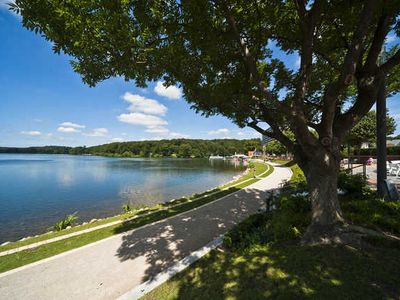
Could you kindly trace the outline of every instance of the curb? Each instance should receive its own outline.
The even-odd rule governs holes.
[[[162,272],[156,275],[153,279],[149,280],[134,288],[129,291],[118,298],[118,300],[132,300],[140,298],[165,282],[170,279],[178,273],[182,271],[211,251],[215,249],[222,244],[222,235],[216,239],[212,241],[205,246],[187,256],[178,262],[173,266]]]

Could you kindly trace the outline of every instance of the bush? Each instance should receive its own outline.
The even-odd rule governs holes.
[[[223,245],[227,248],[233,250],[244,249],[256,243],[265,243],[271,240],[271,235],[266,231],[269,214],[265,213],[252,215],[248,218],[235,226],[225,234],[223,241]]]
[[[126,203],[122,205],[123,214],[124,213],[128,213],[132,212],[132,208],[129,203]]]
[[[370,148],[366,149],[360,149],[360,155],[367,156],[376,156],[376,148]],[[387,154],[390,155],[398,155],[400,152],[400,146],[394,146],[392,147],[387,147]]]
[[[274,240],[286,240],[297,237],[301,234],[311,221],[311,204],[309,198],[306,196],[299,196],[283,194],[278,200],[278,208],[272,215],[268,225],[268,230],[273,234]]]
[[[299,236],[308,225],[311,219],[310,217],[311,205],[308,197],[300,196],[282,195],[277,200],[277,204],[278,208],[274,211],[251,216],[231,229],[225,236],[222,244],[227,248],[231,250],[245,249],[255,244],[263,244],[274,241],[291,239]]]
[[[77,212],[74,213],[69,215],[68,215],[63,219],[59,221],[54,225],[54,229],[57,231],[60,231],[67,228],[68,226],[72,226],[74,222],[78,219],[77,214]]]
[[[378,199],[368,199],[364,201],[347,200],[341,203],[341,207],[344,213],[346,218],[354,223],[364,226],[385,231],[389,231],[396,234],[400,234],[400,202],[388,202]]]
[[[370,188],[367,184],[366,179],[360,174],[355,175],[351,175],[345,172],[340,172],[338,178],[338,188],[346,192],[346,196],[350,197],[353,199],[366,199],[371,197],[372,193]]]

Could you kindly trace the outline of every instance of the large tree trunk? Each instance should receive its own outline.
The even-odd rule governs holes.
[[[310,194],[312,207],[312,221],[303,237],[303,242],[309,244],[317,244],[326,242],[334,231],[336,227],[341,226],[344,222],[337,195],[337,181],[339,169],[339,158],[322,149],[310,159],[306,161],[299,162],[299,165],[305,174]]]

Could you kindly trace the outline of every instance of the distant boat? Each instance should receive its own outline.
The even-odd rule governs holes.
[[[213,156],[215,155],[212,155],[208,158],[211,160],[222,159],[220,160],[224,159],[224,157],[219,155]]]

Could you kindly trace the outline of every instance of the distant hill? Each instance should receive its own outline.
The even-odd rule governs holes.
[[[74,147],[54,146],[32,147],[21,148],[13,147],[0,147],[0,153],[15,153],[50,154],[95,155],[125,157],[207,157],[213,154],[227,156],[235,153],[247,153],[247,151],[261,148],[261,143],[260,139],[249,139],[245,140],[229,139],[216,139],[212,140],[190,139],[175,139],[171,140],[147,141],[118,142],[90,147]]]

